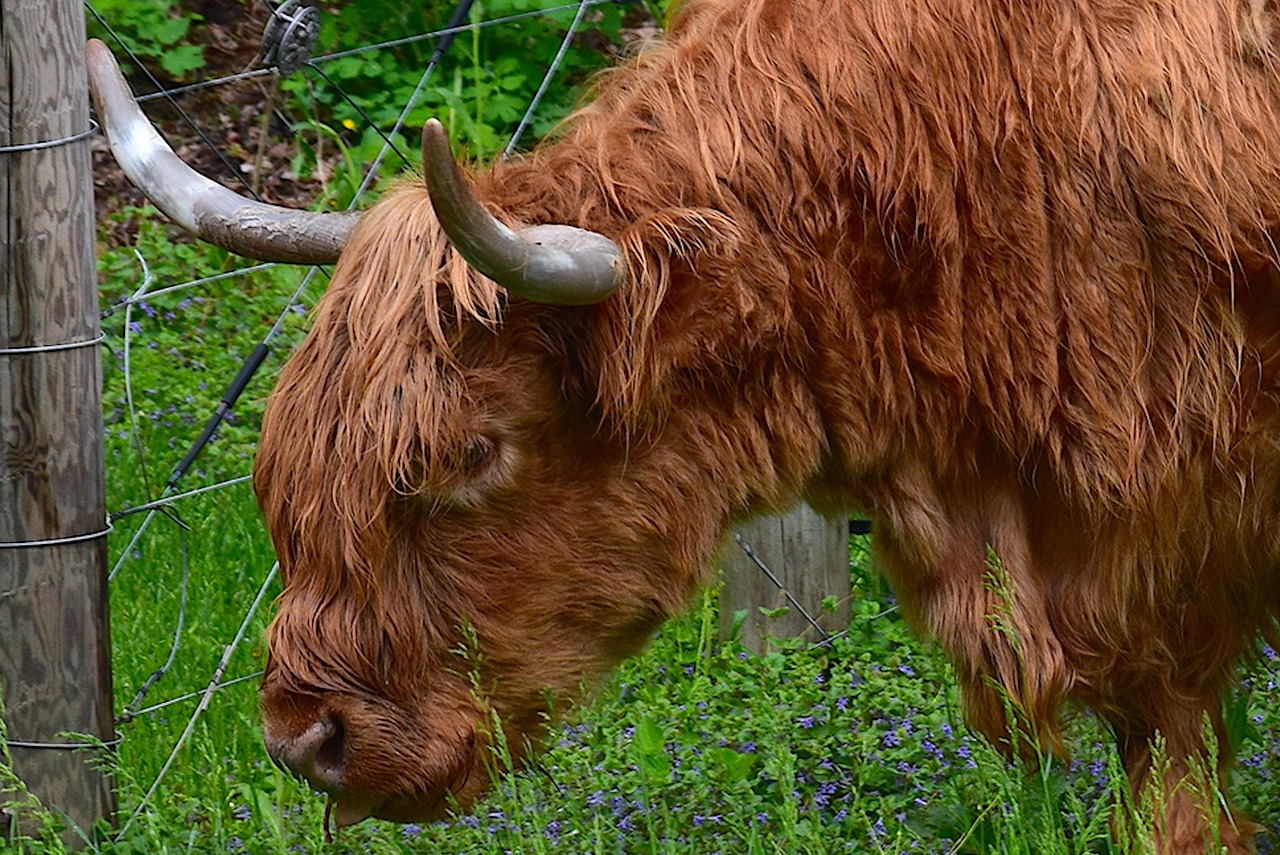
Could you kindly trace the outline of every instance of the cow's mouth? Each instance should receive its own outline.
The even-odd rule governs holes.
[[[355,795],[349,794],[328,794],[324,816],[325,841],[332,842],[333,834],[332,829],[340,830],[371,818],[382,819],[395,822],[427,822],[442,818],[446,812],[444,798],[435,798],[432,805],[425,805],[418,800],[392,797]]]
[[[445,818],[452,810],[467,810],[483,788],[482,780],[474,775],[475,768],[469,767],[461,771],[453,785],[410,794],[391,795],[342,791],[328,792],[324,817],[325,840],[331,840],[331,828],[341,829],[372,818],[402,823],[418,823],[431,822]]]
[[[324,821],[326,839],[330,840],[330,831],[331,821],[339,829],[358,823],[372,816],[378,806],[378,802],[349,795],[337,796],[330,793],[326,803]]]

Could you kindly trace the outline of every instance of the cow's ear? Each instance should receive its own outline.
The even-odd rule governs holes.
[[[577,310],[576,333],[562,344],[574,391],[587,397],[609,429],[621,433],[645,432],[659,423],[680,394],[679,378],[730,356],[723,350],[734,347],[735,330],[743,331],[748,309],[740,271],[742,234],[732,218],[714,209],[680,208],[660,211],[631,226],[618,240],[626,258],[628,277],[616,293],[600,304]]]

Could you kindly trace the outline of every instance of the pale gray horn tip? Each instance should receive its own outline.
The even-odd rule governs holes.
[[[86,42],[86,62],[90,88],[100,122],[116,160],[131,182],[163,213],[200,238],[235,253],[260,260],[293,263],[329,263],[335,260],[356,222],[357,215],[300,211],[250,200],[197,173],[184,163],[154,128],[139,107],[110,49],[98,39]]]

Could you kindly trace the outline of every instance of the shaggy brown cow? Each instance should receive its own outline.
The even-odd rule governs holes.
[[[338,821],[437,817],[450,795],[466,806],[482,789],[490,712],[498,714],[514,747],[539,728],[548,692],[563,699],[635,650],[702,585],[725,530],[736,520],[804,498],[831,510],[858,508],[876,520],[878,557],[916,628],[939,638],[958,668],[969,722],[996,741],[1008,738],[998,685],[1052,746],[1067,701],[1092,707],[1113,726],[1134,787],[1143,785],[1157,732],[1170,748],[1162,852],[1199,853],[1212,832],[1231,853],[1249,852],[1250,825],[1225,814],[1206,818],[1182,779],[1205,756],[1204,717],[1222,738],[1221,695],[1280,609],[1280,268],[1273,239],[1280,208],[1280,68],[1274,7],[1254,0],[688,0],[665,40],[606,78],[554,143],[470,177],[477,198],[504,223],[569,223],[602,233],[509,231],[471,204],[440,158],[441,132],[427,129],[429,191],[410,181],[391,191],[351,230],[311,333],[287,366],[267,412],[256,469],[257,492],[286,576],[261,695],[267,746],[274,757],[332,795]],[[991,627],[1002,603],[986,582],[989,549],[999,556],[1012,591],[1007,634]],[[193,194],[187,225],[216,236],[228,214]],[[454,652],[474,632],[479,693]],[[280,254],[274,226],[257,255]]]

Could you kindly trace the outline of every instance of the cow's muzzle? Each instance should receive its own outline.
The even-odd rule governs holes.
[[[474,711],[455,709],[448,713],[435,709],[428,720],[398,708],[384,699],[362,698],[342,692],[295,692],[285,688],[269,673],[261,692],[264,744],[273,763],[329,797],[326,828],[330,818],[340,828],[374,817],[401,822],[424,822],[443,818],[450,809],[465,809],[485,788],[488,778],[484,771],[482,740],[477,732]]]

